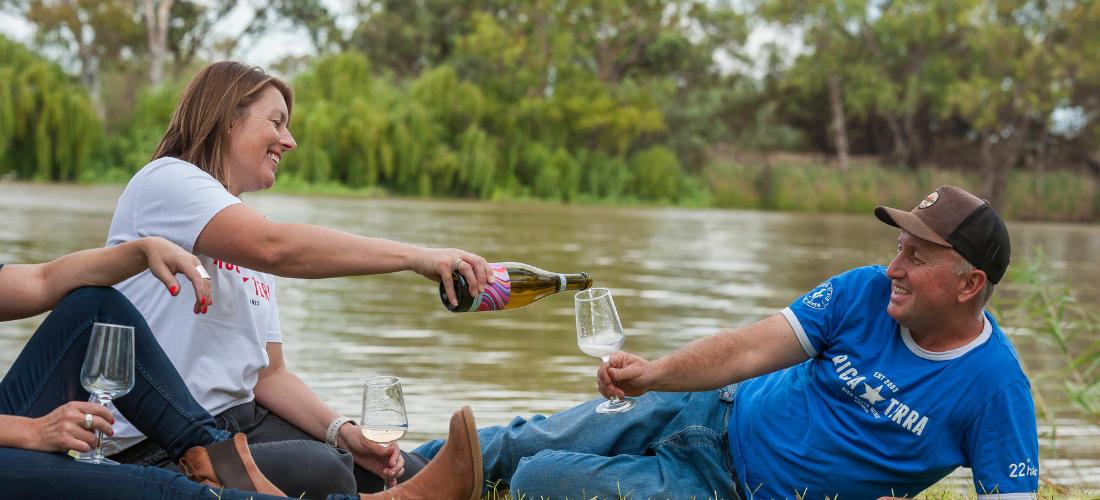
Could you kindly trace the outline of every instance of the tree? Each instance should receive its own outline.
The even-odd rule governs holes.
[[[63,53],[74,55],[79,64],[80,81],[88,91],[100,120],[106,115],[101,94],[100,72],[104,66],[111,67],[120,63],[127,53],[142,52],[141,28],[134,18],[134,6],[131,0],[0,0],[7,8],[20,14],[36,26],[35,41],[38,45],[59,48]]]
[[[85,90],[55,64],[29,51],[26,47],[0,36],[0,176],[13,172],[19,177],[46,180],[73,180],[78,179],[101,132],[94,108]]]
[[[842,170],[847,170],[849,163],[849,144],[845,112],[847,77],[851,65],[861,60],[864,42],[858,38],[858,29],[865,21],[867,0],[769,0],[761,6],[761,13],[765,19],[799,27],[805,34],[805,41],[813,50],[812,55],[802,56],[791,74],[795,85],[823,85],[827,90],[836,154]]]
[[[1068,94],[1068,90],[1052,83],[1062,81],[1073,74],[1073,68],[1064,57],[1064,43],[1077,34],[1066,33],[1062,17],[1070,12],[1029,1],[984,1],[968,17],[974,21],[965,28],[966,55],[957,61],[957,77],[948,88],[947,97],[950,112],[959,114],[968,119],[978,134],[981,156],[981,197],[987,199],[996,211],[1003,209],[1010,172],[1021,160],[1024,143],[1039,116],[1039,127],[1046,127],[1049,114]]]
[[[173,0],[142,0],[142,11],[145,21],[148,40],[149,64],[148,76],[150,84],[155,87],[160,85],[164,77],[164,70],[168,53],[167,49],[170,15],[172,10]]]

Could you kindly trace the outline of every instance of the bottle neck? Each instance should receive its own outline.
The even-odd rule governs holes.
[[[564,289],[559,289],[559,291],[569,290],[572,291],[582,291],[591,288],[593,282],[591,276],[587,273],[582,273],[575,274],[567,274],[559,275],[565,277],[565,285]]]

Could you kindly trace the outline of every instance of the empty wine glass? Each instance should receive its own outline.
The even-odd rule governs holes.
[[[362,416],[359,423],[364,437],[384,447],[388,447],[407,433],[408,423],[400,381],[397,377],[387,376],[368,377],[364,382]]]
[[[81,372],[81,381],[84,388],[99,400],[105,408],[114,399],[124,395],[132,390],[134,383],[134,330],[132,326],[97,323],[93,324],[89,346]],[[77,461],[88,463],[118,465],[115,461],[107,459],[102,454],[102,433],[97,431],[97,441],[95,450],[89,455],[78,457]]]
[[[625,334],[619,318],[609,288],[592,288],[575,294],[575,301],[577,328],[577,339],[580,349],[587,355],[600,358],[606,363],[609,359],[610,355],[619,349],[625,341]],[[637,402],[632,398],[620,399],[614,394],[611,399],[600,404],[596,409],[597,413],[610,414],[625,412],[634,407]]]

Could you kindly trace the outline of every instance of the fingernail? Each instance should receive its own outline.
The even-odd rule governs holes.
[[[208,306],[204,306],[202,312],[205,314],[207,312],[208,308]]]
[[[174,296],[177,294],[178,288],[177,286],[172,286],[170,289],[170,294]]]
[[[112,417],[111,423],[112,425],[116,422],[115,421]]]
[[[206,303],[206,299],[203,295],[203,297],[201,297],[201,304],[205,305]]]

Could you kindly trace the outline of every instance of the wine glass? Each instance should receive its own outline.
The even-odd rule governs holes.
[[[592,288],[575,294],[575,301],[578,345],[583,352],[590,356],[601,358],[604,362],[608,362],[610,355],[619,349],[625,341],[625,334],[619,318],[609,288]],[[608,401],[603,402],[595,408],[597,413],[612,414],[628,411],[636,405],[636,401],[632,398],[619,399],[616,394]]]
[[[400,381],[397,377],[389,376],[376,376],[368,378],[364,381],[362,415],[359,425],[365,438],[386,448],[405,435],[408,429],[408,421]],[[383,489],[387,489],[385,480]]]
[[[89,345],[81,372],[81,381],[84,389],[97,398],[105,408],[114,399],[124,395],[132,390],[134,383],[134,327],[95,322],[93,326]],[[118,462],[105,458],[102,453],[102,433],[97,431],[97,441],[95,450],[89,456],[81,456],[75,460],[86,463],[118,465]]]

